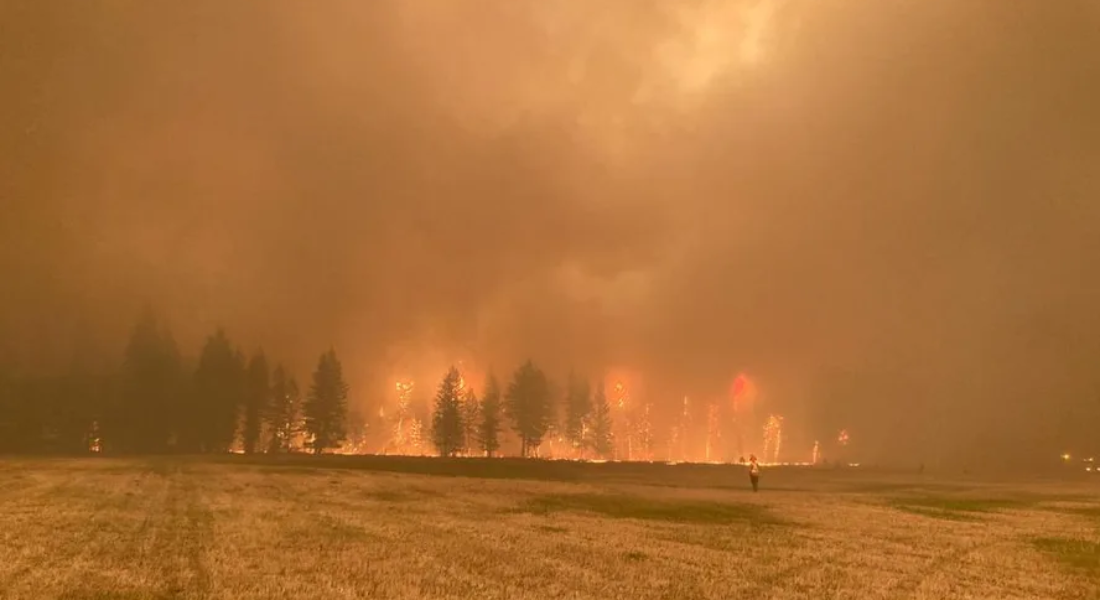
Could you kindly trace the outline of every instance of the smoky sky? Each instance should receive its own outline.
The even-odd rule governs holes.
[[[502,374],[529,356],[560,377],[571,368],[597,376],[612,368],[638,373],[648,396],[668,412],[683,395],[719,399],[739,371],[752,375],[767,405],[801,427],[803,445],[828,425],[849,426],[868,452],[882,457],[1043,453],[1088,440],[1086,418],[1100,417],[1100,9],[1091,1],[1025,2],[542,0],[263,2],[22,2],[0,1],[0,330],[4,360],[35,365],[84,353],[113,357],[142,306],[156,307],[189,354],[220,324],[247,350],[260,346],[304,372],[330,344],[338,350],[361,397],[377,393],[396,372],[462,359]]]

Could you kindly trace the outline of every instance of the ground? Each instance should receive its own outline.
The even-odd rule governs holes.
[[[721,599],[742,598],[912,598],[1067,599],[1100,597],[1100,481],[987,483],[861,470],[766,469],[760,494],[752,494],[743,470],[734,466],[592,464],[474,460],[336,457],[253,458],[232,456],[216,459],[0,459],[0,600],[274,599],[537,598]]]

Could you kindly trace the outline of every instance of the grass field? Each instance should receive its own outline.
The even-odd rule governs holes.
[[[278,460],[229,457],[215,460],[183,459],[0,460],[0,600],[272,599],[529,598],[806,598],[987,598],[991,599],[1100,598],[1100,482],[1040,483],[977,483],[862,471],[764,470],[761,493],[751,494],[742,469],[707,465],[644,465],[347,457],[300,457]]]

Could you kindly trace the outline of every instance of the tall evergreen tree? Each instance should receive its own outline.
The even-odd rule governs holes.
[[[478,430],[478,441],[480,449],[484,451],[487,457],[492,457],[500,447],[499,435],[501,430],[501,415],[502,409],[499,385],[494,375],[489,374],[480,407],[480,418]]]
[[[590,388],[588,382],[571,373],[569,378],[565,414],[565,437],[574,449],[579,449],[584,443],[584,431],[585,423],[592,409],[590,394]]]
[[[115,450],[130,453],[153,453],[166,451],[173,426],[173,418],[177,413],[181,380],[181,362],[177,346],[169,331],[159,323],[151,311],[147,311],[133,329],[125,351],[119,396],[111,412],[109,425],[110,435]]]
[[[540,445],[551,424],[553,416],[553,408],[548,381],[544,373],[528,359],[515,373],[505,396],[505,408],[521,441],[521,456],[528,457],[531,451]]]
[[[180,443],[184,450],[190,452],[228,452],[236,438],[239,409],[243,403],[244,387],[244,370],[243,357],[235,351],[225,331],[220,328],[205,341],[194,376],[192,409],[184,420]]]
[[[334,350],[331,349],[320,357],[317,367],[313,375],[311,387],[304,406],[305,428],[312,438],[310,445],[315,454],[321,454],[325,449],[338,448],[347,438],[346,430],[348,386],[343,377],[342,366]]]
[[[269,452],[289,452],[293,447],[293,440],[301,433],[298,429],[301,416],[301,402],[299,389],[295,380],[288,376],[284,367],[280,365],[274,369],[272,376],[271,395],[272,401],[267,412],[266,419],[270,433]]]
[[[252,454],[259,450],[260,443],[263,426],[263,417],[268,412],[271,401],[271,384],[268,364],[263,352],[259,351],[250,360],[248,365],[244,401],[244,421],[242,435],[243,447],[245,454]]]
[[[464,447],[464,430],[462,404],[459,388],[460,375],[456,367],[451,367],[441,383],[436,395],[434,410],[432,417],[432,441],[441,456],[453,456]]]
[[[475,392],[472,387],[467,386],[463,391],[461,399],[463,434],[463,450],[466,455],[473,455],[478,447],[478,432],[480,421],[480,410],[479,401]]]
[[[597,455],[607,458],[611,454],[614,448],[614,441],[612,429],[612,417],[611,408],[608,402],[603,382],[597,384],[594,398],[590,429],[590,445]]]

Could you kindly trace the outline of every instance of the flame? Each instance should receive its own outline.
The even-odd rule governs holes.
[[[768,462],[770,454],[770,462],[777,463],[782,443],[782,427],[783,417],[775,414],[769,416],[764,427],[764,441],[763,460]]]
[[[847,446],[849,442],[849,435],[848,430],[844,429],[839,432],[837,440],[839,445],[843,446]]]
[[[717,448],[721,435],[719,415],[719,406],[711,403],[708,407],[708,425],[705,452],[705,460],[710,463],[717,452]]]

